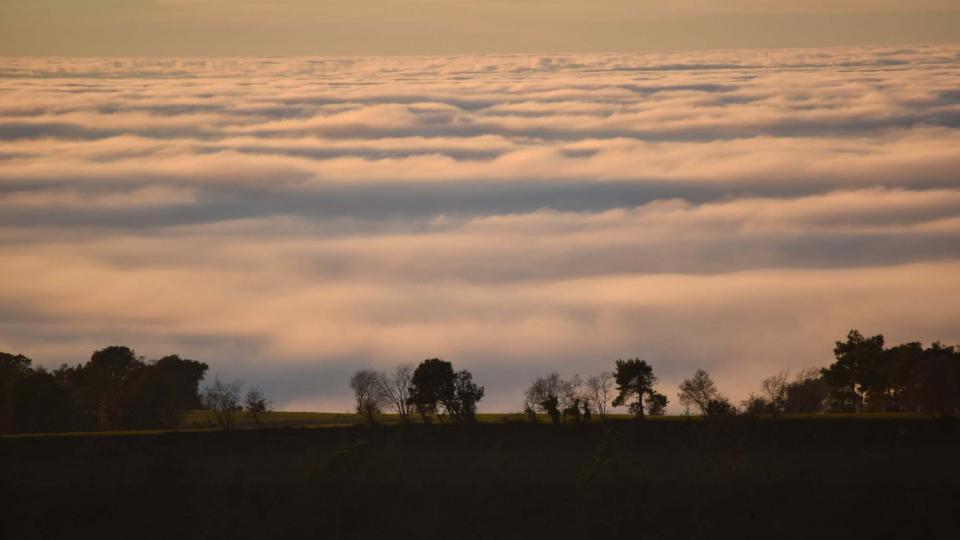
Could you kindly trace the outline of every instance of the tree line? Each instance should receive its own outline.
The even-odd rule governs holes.
[[[355,398],[355,411],[373,424],[377,415],[387,407],[397,414],[402,424],[408,423],[413,413],[417,414],[425,424],[437,419],[442,422],[445,418],[457,423],[467,423],[476,421],[477,404],[484,396],[484,388],[474,383],[472,374],[466,370],[454,371],[451,363],[438,358],[431,358],[423,361],[415,367],[411,364],[400,364],[389,372],[362,369],[354,373],[350,380],[350,386]]]
[[[0,429],[1,433],[166,428],[178,427],[188,410],[207,409],[218,427],[233,428],[238,414],[246,414],[257,426],[271,403],[257,387],[244,392],[242,383],[214,380],[201,391],[200,384],[210,368],[205,363],[172,355],[148,361],[127,346],[111,346],[93,352],[88,362],[49,371],[24,356],[0,352]],[[835,342],[833,363],[821,369],[807,368],[791,377],[787,370],[764,379],[758,391],[736,406],[719,390],[707,371],[699,370],[680,384],[675,395],[686,412],[710,416],[739,414],[770,415],[835,412],[851,413],[912,412],[947,417],[956,414],[960,405],[960,349],[936,342],[926,347],[917,341],[886,347],[883,335],[866,336],[852,329],[844,341]],[[388,371],[361,369],[349,379],[357,413],[371,423],[384,411],[394,412],[404,424],[416,416],[423,422],[473,423],[485,391],[468,370],[455,370],[450,362],[435,357],[417,364],[402,364]],[[551,423],[578,423],[607,418],[612,407],[624,407],[636,417],[664,415],[670,398],[656,389],[658,380],[649,361],[637,358],[616,360],[613,370],[582,379],[578,374],[566,379],[555,373],[536,378],[523,395],[522,410],[532,423],[545,416]]]
[[[217,378],[201,392],[199,386],[208,371],[208,364],[171,354],[155,360],[147,360],[127,346],[110,346],[93,352],[87,363],[71,366],[65,364],[53,371],[32,364],[32,360],[22,355],[0,352],[0,433],[169,428],[174,428],[181,424],[185,411],[209,408],[220,427],[231,427],[235,413],[245,411],[259,424],[259,415],[269,409],[269,402],[257,388],[251,388],[242,400],[240,383],[221,383]]]
[[[760,393],[753,393],[737,407],[721,393],[707,371],[700,369],[678,386],[677,398],[687,413],[694,412],[703,415],[766,415],[822,413],[903,412],[923,413],[948,417],[957,413],[960,406],[960,347],[950,347],[936,342],[925,348],[917,341],[885,348],[883,335],[865,337],[857,330],[850,330],[845,341],[835,342],[833,363],[824,368],[805,368],[791,379],[789,371],[783,371],[762,380]],[[617,360],[615,373],[606,372],[588,378],[584,385],[578,375],[566,381],[555,373],[536,380],[527,392],[523,407],[529,418],[535,421],[537,412],[544,412],[556,423],[589,419],[592,410],[605,417],[608,405],[620,406],[633,396],[628,410],[636,416],[663,414],[668,399],[652,389],[657,380],[648,364],[635,360]]]
[[[909,412],[952,417],[960,408],[960,347],[950,347],[936,342],[925,348],[917,341],[885,348],[883,335],[865,337],[857,330],[850,330],[845,341],[835,342],[833,363],[824,368],[805,368],[791,378],[789,369],[763,379],[759,392],[753,393],[738,405],[733,404],[718,388],[707,371],[700,369],[679,384],[676,395],[685,412],[708,416],[806,414],[820,413]],[[529,422],[537,422],[544,415],[554,424],[591,422],[595,417],[606,419],[612,407],[625,407],[635,417],[664,415],[670,398],[655,389],[658,379],[654,374],[652,365],[643,359],[617,359],[614,369],[583,379],[577,374],[565,379],[555,372],[535,379],[523,395],[522,410]],[[366,369],[356,372],[350,383],[356,399],[356,412],[374,423],[376,414],[386,407],[392,408],[404,423],[409,421],[411,408],[415,407],[426,422],[432,417],[457,421],[474,421],[476,404],[483,395],[483,388],[474,386],[469,371],[454,372],[450,363],[430,358],[415,368],[410,364],[399,365],[390,374]],[[478,393],[458,391],[457,378],[464,378]],[[461,399],[469,404],[469,414],[460,413]]]
[[[553,424],[590,422],[595,416],[602,420],[607,419],[611,407],[626,407],[629,413],[639,418],[664,415],[670,399],[654,387],[659,379],[654,375],[652,365],[641,358],[616,360],[614,372],[605,372],[583,379],[577,374],[566,380],[556,373],[537,378],[526,391],[522,407],[529,422],[538,422],[540,414],[546,415]],[[698,369],[693,376],[680,384],[677,397],[688,413],[693,409],[703,415],[720,415],[737,414],[737,409],[719,391],[707,372]]]

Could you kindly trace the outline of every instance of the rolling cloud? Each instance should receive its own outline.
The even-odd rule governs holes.
[[[0,58],[0,350],[24,353],[49,366],[83,361],[95,347],[126,342],[151,358],[174,352],[211,363],[214,372],[257,382],[284,408],[347,408],[346,378],[352,369],[441,356],[470,369],[487,388],[486,410],[517,410],[522,389],[532,377],[552,369],[584,375],[609,368],[615,358],[639,356],[652,361],[670,397],[679,379],[703,366],[732,398],[740,399],[773,371],[829,363],[832,343],[853,326],[891,338],[960,342],[955,299],[960,290],[960,46],[912,47],[590,55],[150,60]]]

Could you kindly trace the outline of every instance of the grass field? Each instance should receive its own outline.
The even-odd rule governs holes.
[[[261,420],[262,427],[312,427],[367,424],[366,419],[358,415],[350,413],[302,412],[285,412],[276,411],[263,414]],[[209,411],[198,410],[189,412],[184,416],[183,428],[201,428],[216,427],[216,421]],[[490,424],[516,422],[526,422],[526,416],[522,413],[480,413],[476,416],[480,423]],[[395,414],[381,414],[376,417],[377,423],[388,425],[399,424],[399,416]],[[244,413],[236,417],[238,427],[255,427],[253,420]],[[421,423],[420,417],[415,415],[410,418],[412,423]],[[610,415],[616,419],[627,419],[630,415]],[[542,415],[539,420],[545,424],[550,421],[546,415]]]
[[[264,429],[277,428],[324,428],[358,426],[367,425],[367,420],[359,415],[348,413],[271,411],[260,415],[260,427]],[[204,410],[194,410],[185,412],[180,427],[173,429],[132,430],[120,431],[90,431],[59,433],[7,434],[0,437],[39,437],[116,435],[145,435],[176,431],[220,431],[212,412]],[[824,422],[839,422],[852,419],[860,421],[879,421],[897,419],[925,419],[923,415],[907,413],[833,414],[784,415],[777,417],[756,417],[758,421],[806,420]],[[527,423],[526,415],[522,413],[481,413],[476,416],[480,424]],[[660,422],[696,422],[704,420],[698,416],[674,415],[668,416],[645,417],[645,421]],[[246,414],[238,413],[233,421],[235,429],[257,429],[256,422]],[[380,426],[399,425],[399,416],[394,414],[379,414],[375,420]],[[608,421],[619,422],[632,420],[633,416],[626,414],[609,414]],[[539,423],[550,424],[550,419],[545,415],[539,415]],[[411,423],[416,424],[422,423],[419,416],[412,416]],[[597,418],[593,423],[601,423]]]

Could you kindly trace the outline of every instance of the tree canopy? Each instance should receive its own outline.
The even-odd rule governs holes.
[[[475,420],[477,403],[481,400],[484,394],[484,388],[473,382],[472,374],[465,370],[454,372],[452,363],[436,358],[430,358],[420,363],[414,371],[409,392],[409,401],[417,410],[425,422],[429,420],[429,415],[444,411],[454,422],[470,422]]]
[[[0,352],[0,430],[7,432],[21,432],[88,429],[92,428],[111,429],[174,427],[179,423],[183,411],[201,407],[198,387],[208,368],[206,364],[174,355],[166,356],[156,361],[146,361],[127,346],[110,346],[93,352],[88,362],[71,367],[65,365],[52,372],[40,367],[33,368],[30,358]]]
[[[612,402],[613,406],[621,406],[627,404],[630,412],[635,415],[642,418],[644,414],[644,407],[643,398],[654,394],[653,386],[659,380],[654,376],[652,367],[645,360],[637,359],[618,359],[615,364],[614,378],[616,385],[617,394]],[[656,401],[666,400],[665,396]]]

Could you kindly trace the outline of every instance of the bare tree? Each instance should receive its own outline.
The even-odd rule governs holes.
[[[607,406],[612,398],[612,393],[614,386],[614,379],[612,373],[608,372],[603,372],[598,375],[589,377],[586,382],[589,399],[599,415],[601,419],[605,419],[607,415]]]
[[[770,406],[771,411],[775,414],[779,414],[785,411],[787,403],[789,382],[788,383],[789,373],[789,369],[778,373],[763,380],[761,387],[766,399]]]
[[[244,401],[244,410],[255,422],[257,428],[261,428],[261,415],[269,411],[270,407],[270,403],[259,388],[255,387],[247,391]]]
[[[380,412],[383,399],[379,382],[379,374],[375,371],[367,369],[363,369],[358,371],[351,377],[350,386],[354,392],[356,403],[355,407],[357,414],[365,416],[371,424],[375,422],[375,415]]]
[[[559,393],[559,404],[564,421],[566,421],[569,414],[578,424],[581,420],[581,404],[585,399],[582,390],[582,381],[579,375],[575,374],[570,380],[560,380]]]
[[[532,423],[538,423],[537,412],[537,405],[529,401],[526,397],[523,402],[523,412],[526,416],[527,420]]]
[[[213,383],[204,388],[202,399],[203,405],[212,412],[218,424],[224,429],[231,429],[234,424],[235,414],[242,409],[240,402],[240,395],[243,384],[239,381],[222,383],[217,376]]]
[[[546,377],[541,377],[537,378],[525,394],[524,408],[528,412],[528,416],[531,420],[536,421],[536,412],[543,412],[549,415],[554,423],[559,423],[560,419],[559,404],[562,381],[557,373],[552,373]]]
[[[537,422],[537,412],[547,413],[555,424],[567,420],[568,416],[579,422],[589,415],[591,404],[590,394],[583,387],[583,382],[578,374],[569,379],[563,379],[556,373],[552,373],[545,377],[537,378],[526,392],[522,408],[531,422]]]
[[[710,409],[711,402],[718,402],[723,399],[709,375],[705,370],[698,369],[692,377],[683,381],[679,386],[678,396],[680,404],[684,406],[688,414],[691,406],[695,406],[700,409],[701,414],[707,415]]]
[[[380,394],[385,402],[392,406],[397,413],[402,424],[408,424],[411,410],[410,397],[410,389],[415,366],[409,363],[396,366],[391,373],[378,373],[377,382]]]

